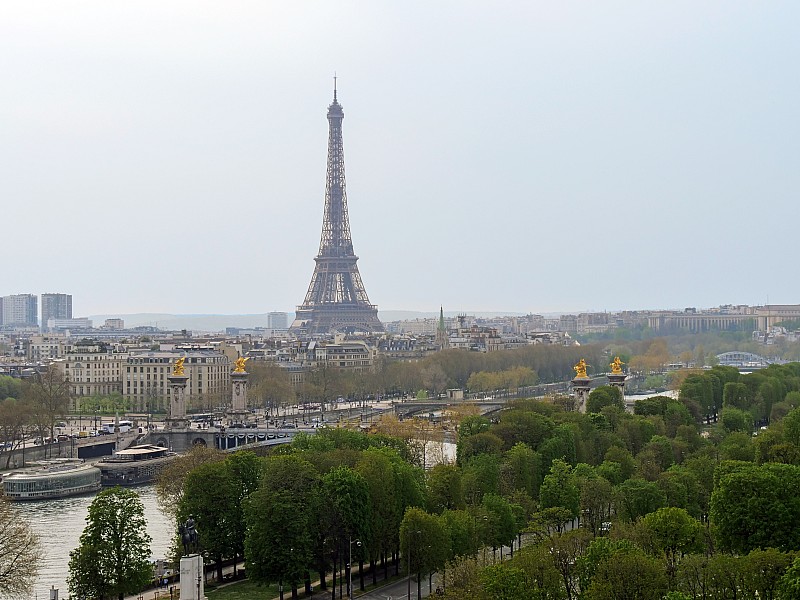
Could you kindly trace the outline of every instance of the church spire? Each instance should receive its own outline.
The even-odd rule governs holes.
[[[436,332],[435,342],[439,349],[445,349],[449,348],[449,338],[444,318],[443,312],[443,308],[444,307],[440,306],[440,312],[439,321]]]

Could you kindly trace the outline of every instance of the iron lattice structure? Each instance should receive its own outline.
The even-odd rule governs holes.
[[[347,203],[342,130],[343,108],[338,102],[335,88],[333,102],[328,108],[329,136],[324,215],[319,252],[315,260],[316,266],[303,304],[297,307],[295,320],[291,327],[293,331],[310,335],[340,332],[370,332],[383,331],[383,326],[377,317],[377,307],[370,302],[357,267],[358,258],[354,253],[350,230]]]

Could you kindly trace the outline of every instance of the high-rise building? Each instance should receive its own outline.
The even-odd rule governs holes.
[[[2,297],[2,325],[9,326],[38,326],[38,300],[36,295],[30,294],[18,294]]]
[[[267,315],[267,328],[274,330],[284,330],[288,328],[288,313],[284,312],[269,312]]]
[[[54,293],[46,293],[41,295],[41,320],[42,328],[48,327],[48,321],[51,319],[57,319],[61,320],[73,318],[72,307],[72,295],[68,294]]]
[[[336,332],[366,332],[383,331],[383,326],[377,317],[377,306],[370,303],[356,264],[358,259],[354,252],[351,238],[346,194],[342,126],[344,115],[343,108],[338,102],[335,86],[333,102],[328,109],[329,136],[324,215],[319,253],[315,259],[316,266],[303,304],[297,307],[296,316],[290,330],[301,335],[326,334]]]

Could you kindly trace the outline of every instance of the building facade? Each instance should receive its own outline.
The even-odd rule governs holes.
[[[45,293],[41,295],[41,319],[42,327],[49,327],[48,323],[50,319],[62,320],[73,318],[72,305],[72,295],[59,293]]]
[[[212,349],[185,349],[177,348],[169,351],[151,351],[131,353],[127,356],[122,368],[122,395],[131,400],[134,410],[165,410],[171,398],[171,392],[167,378],[172,372],[175,361],[179,358],[185,358],[184,367],[188,379],[185,392],[188,410],[197,409],[209,410],[230,403],[230,386],[231,360],[225,355]]]
[[[105,396],[122,392],[122,367],[128,356],[127,352],[114,352],[112,348],[103,343],[87,342],[83,343],[79,342],[69,348],[62,358],[55,363],[69,383],[73,406],[73,410],[86,409],[81,403],[82,398],[97,396]]]
[[[33,327],[38,326],[38,300],[36,295],[30,294],[16,294],[2,297],[2,326],[12,326]]]

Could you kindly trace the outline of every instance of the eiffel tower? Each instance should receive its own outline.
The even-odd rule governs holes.
[[[315,259],[316,264],[304,302],[297,308],[296,317],[290,328],[294,333],[309,335],[334,333],[371,332],[383,331],[383,326],[377,317],[377,306],[370,303],[356,264],[358,257],[354,254],[350,231],[347,203],[342,132],[343,110],[337,99],[337,92],[335,84],[333,102],[328,108],[327,117],[329,125],[328,153],[324,213],[319,253]]]

